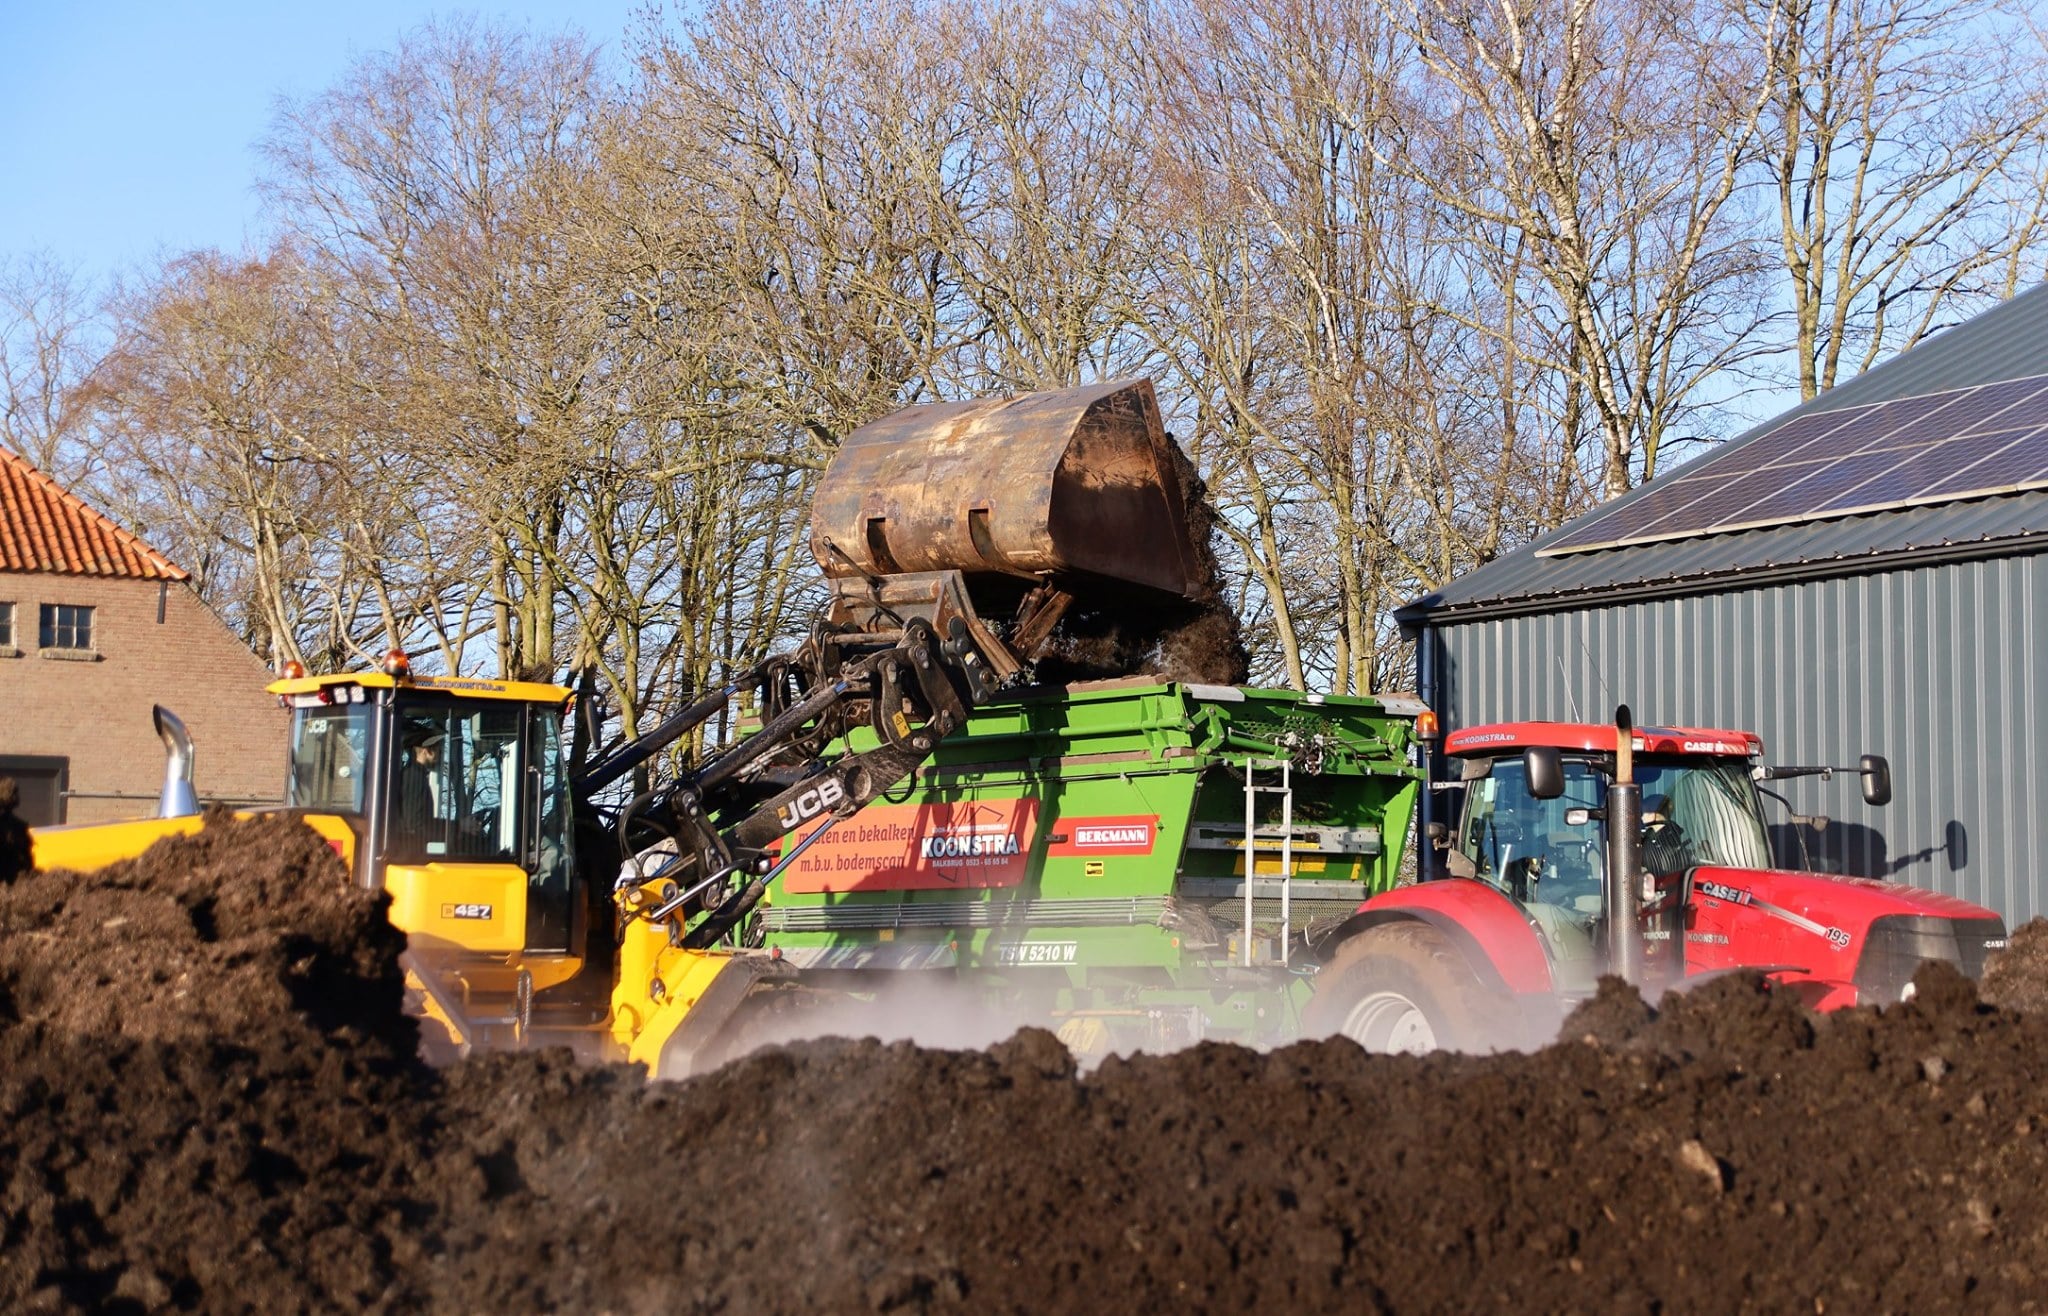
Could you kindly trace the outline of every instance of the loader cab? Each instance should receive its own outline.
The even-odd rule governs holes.
[[[360,841],[353,862],[358,883],[390,892],[393,922],[410,936],[416,951],[525,958],[580,955],[582,936],[571,846],[570,797],[559,728],[568,690],[546,684],[400,677],[379,673],[287,678],[270,687],[292,711],[287,807],[348,817]]]

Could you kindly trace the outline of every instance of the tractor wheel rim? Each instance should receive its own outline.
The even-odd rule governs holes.
[[[1413,1001],[1398,992],[1382,991],[1368,994],[1353,1006],[1347,1014],[1342,1032],[1369,1052],[1388,1054],[1424,1054],[1436,1050],[1439,1042],[1427,1017]]]

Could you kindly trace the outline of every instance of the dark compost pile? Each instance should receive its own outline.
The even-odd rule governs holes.
[[[1653,1011],[1616,983],[1571,1018],[1559,1043],[1529,1055],[1369,1059],[1348,1042],[1301,1043],[1265,1055],[1224,1045],[1106,1063],[1084,1077],[1051,1035],[1029,1030],[983,1053],[821,1040],[765,1051],[686,1084],[648,1085],[631,1069],[574,1065],[562,1052],[496,1055],[429,1070],[400,1007],[399,938],[316,838],[293,822],[224,820],[96,875],[28,874],[0,886],[0,1308],[142,1310],[1080,1311],[1645,1310],[2033,1310],[2048,1299],[2048,1016],[1993,1007],[1952,971],[1926,967],[1913,1003],[1819,1018],[1751,978],[1730,978]],[[2035,923],[1991,974],[1988,995],[2031,1004],[2042,993],[2048,924]]]
[[[1034,667],[1037,679],[1050,685],[1136,674],[1194,683],[1237,684],[1248,679],[1250,656],[1214,545],[1220,515],[1209,499],[1206,484],[1178,444],[1168,440],[1167,449],[1188,523],[1193,578],[1200,582],[1187,600],[1079,600],[1061,621]]]

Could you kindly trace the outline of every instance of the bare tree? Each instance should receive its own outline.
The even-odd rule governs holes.
[[[952,168],[962,181],[959,225],[941,253],[957,279],[962,358],[944,381],[952,387],[987,392],[1062,387],[1139,370],[1148,349],[1131,331],[1129,288],[1148,264],[1147,204],[1152,185],[1149,144],[1159,128],[1145,84],[1126,75],[1132,48],[1145,41],[1145,28],[1104,21],[1097,6],[991,3],[975,6],[979,22],[965,38],[957,93],[969,111],[967,144]]]
[[[105,342],[92,294],[79,271],[44,253],[0,261],[0,442],[65,483],[79,483],[93,472],[95,458],[90,446],[82,441],[90,426],[90,411],[81,390]]]
[[[1686,396],[1728,358],[1697,345],[1702,336],[1740,343],[1742,298],[1726,298],[1728,283],[1754,274],[1753,237],[1721,222],[1741,182],[1763,101],[1760,61],[1719,12],[1709,7],[1629,3],[1598,7],[1593,0],[1508,0],[1479,10],[1441,0],[1409,0],[1400,20],[1418,55],[1408,99],[1392,110],[1410,144],[1398,159],[1438,202],[1468,218],[1472,243],[1513,241],[1559,330],[1547,367],[1573,374],[1601,438],[1600,487],[1612,497],[1654,471],[1657,447]]]
[[[1996,0],[1782,0],[1755,22],[1758,46],[1768,53],[1768,168],[1774,190],[1801,397],[1810,398],[1836,383],[1844,366],[1857,373],[1989,298],[2012,293],[2028,252],[2038,252],[2044,219],[2042,173],[2048,166],[2048,67],[2038,26]]]
[[[490,598],[488,626],[459,592],[431,613],[442,660],[453,670],[472,662],[471,642],[488,635],[496,669],[513,676],[552,672],[562,584],[554,565],[571,522],[564,484],[591,432],[610,423],[588,392],[601,363],[606,311],[580,286],[568,217],[591,157],[582,132],[596,103],[593,55],[578,37],[538,40],[470,22],[425,27],[389,55],[369,57],[321,97],[283,108],[267,148],[273,170],[267,189],[284,220],[347,284],[351,313],[378,327],[390,366],[371,381],[390,442],[427,461],[445,496],[444,515],[470,518],[486,563],[469,584]]]
[[[193,574],[195,588],[275,662],[303,657],[296,637],[321,569],[318,539],[334,508],[326,504],[318,442],[320,405],[309,364],[321,334],[318,309],[305,301],[294,258],[287,249],[260,261],[234,261],[210,252],[186,256],[121,298],[118,342],[95,377],[108,465],[102,483],[107,501],[146,538],[162,546]]]
[[[1388,115],[1404,41],[1382,12],[1308,2],[1254,15],[1228,5],[1192,6],[1148,29],[1142,45],[1163,125],[1155,146],[1157,240],[1139,314],[1179,392],[1194,399],[1193,435],[1248,578],[1247,605],[1281,679],[1361,692],[1389,680],[1397,646],[1382,617],[1434,576],[1427,563],[1453,556],[1457,498],[1489,479],[1495,488],[1493,525],[1528,477],[1490,428],[1489,387],[1519,383],[1499,370],[1501,331],[1473,262],[1460,269],[1442,209],[1412,175],[1388,162],[1405,146]],[[1461,322],[1495,325],[1489,336],[1463,332]],[[1457,378],[1462,407],[1440,381]]]
[[[850,7],[767,0],[721,0],[680,34],[652,33],[643,54],[640,110],[658,139],[656,157],[676,205],[701,210],[722,236],[698,276],[731,296],[724,322],[729,393],[759,434],[763,459],[820,467],[843,431],[906,403],[938,394],[934,373],[959,343],[945,307],[950,293],[947,247],[957,229],[963,184],[954,159],[967,146],[970,117],[959,95],[961,43],[968,14],[914,0]]]

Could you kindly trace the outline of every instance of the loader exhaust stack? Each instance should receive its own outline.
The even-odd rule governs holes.
[[[157,813],[159,819],[195,815],[201,812],[193,781],[193,772],[195,753],[192,741],[182,721],[177,715],[160,705],[153,705],[152,712],[155,727],[166,748],[166,770]]]
[[[812,550],[834,590],[833,623],[871,629],[914,612],[946,636],[953,618],[979,641],[995,641],[991,624],[1000,623],[1002,642],[987,650],[1004,678],[1035,657],[1072,600],[1189,598],[1201,587],[1187,514],[1150,381],[1137,379],[993,400],[923,405],[896,413],[848,434],[813,496]]]

